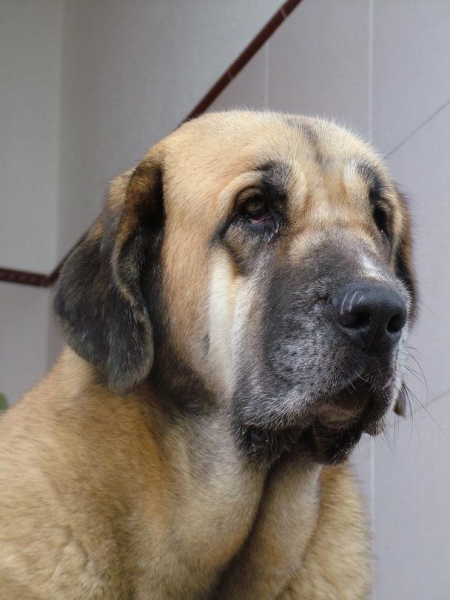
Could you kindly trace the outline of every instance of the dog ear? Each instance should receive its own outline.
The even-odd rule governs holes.
[[[410,323],[413,323],[416,317],[417,308],[417,287],[412,254],[411,217],[406,196],[397,188],[397,195],[399,199],[402,216],[402,231],[396,248],[396,274],[404,283],[410,295],[411,306],[410,309]],[[406,416],[407,410],[407,394],[406,387],[403,385],[395,405],[394,410],[399,416]]]
[[[397,275],[403,282],[410,293],[411,303],[410,321],[413,322],[416,316],[417,294],[417,287],[414,267],[413,262],[412,251],[411,218],[407,199],[405,195],[397,189],[397,195],[399,199],[402,216],[402,229],[399,240],[396,246],[396,271]]]
[[[153,331],[141,285],[144,273],[148,271],[161,239],[164,220],[162,162],[154,152],[133,170],[116,179],[112,183],[105,208],[85,237],[69,256],[63,267],[54,306],[57,317],[68,344],[83,358],[93,364],[106,375],[109,387],[116,393],[123,394],[143,380],[149,374],[153,361]]]

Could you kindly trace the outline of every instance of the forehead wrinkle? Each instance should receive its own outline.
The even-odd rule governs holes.
[[[280,159],[266,160],[263,164],[257,164],[254,169],[261,174],[262,180],[261,178],[262,183],[266,182],[272,185],[276,185],[280,187],[285,187],[286,182],[290,174],[290,169],[288,164]]]
[[[306,170],[305,200],[295,211],[295,217],[294,221],[302,227],[324,228],[335,227],[355,227],[359,229],[366,230],[367,217],[371,210],[368,200],[368,191],[363,181],[358,177],[353,177],[354,169],[349,167],[347,161],[337,159],[325,169],[310,169]]]
[[[330,160],[325,154],[323,148],[323,144],[318,131],[313,124],[309,123],[304,119],[287,116],[286,121],[290,127],[294,129],[301,134],[303,140],[306,141],[309,152],[309,158],[320,168],[324,167]]]

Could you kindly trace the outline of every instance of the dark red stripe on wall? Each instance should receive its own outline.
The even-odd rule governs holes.
[[[22,271],[4,268],[0,268],[0,281],[23,284],[40,287],[46,287],[52,284],[49,281],[49,276],[44,274],[26,271]]]

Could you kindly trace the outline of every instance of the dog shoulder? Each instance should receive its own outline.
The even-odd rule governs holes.
[[[127,475],[133,471],[151,479],[156,489],[162,478],[154,474],[158,468],[158,454],[154,450],[152,432],[147,428],[137,398],[121,399],[95,384],[90,366],[69,350],[65,350],[51,372],[0,419],[0,588],[10,600],[33,598],[63,597],[69,600],[76,597],[103,598],[109,589],[120,590],[126,585],[121,579],[121,537],[114,529],[114,519],[126,511],[126,498],[130,495],[138,496],[137,487],[142,486],[142,481],[135,482]],[[158,490],[153,489],[153,496],[158,497]],[[28,585],[34,595],[27,595]],[[78,587],[71,591],[75,580]],[[108,581],[102,579],[108,572]],[[128,595],[124,588],[122,598]]]

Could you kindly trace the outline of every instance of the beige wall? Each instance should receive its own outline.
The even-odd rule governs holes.
[[[450,315],[447,300],[450,294],[450,2],[443,0],[424,2],[405,0],[304,0],[265,47],[217,100],[211,110],[234,107],[259,107],[331,117],[361,133],[384,155],[393,175],[411,198],[415,238],[415,254],[421,291],[420,318],[410,341],[412,357],[409,361],[408,383],[417,399],[412,399],[414,418],[406,420],[395,419],[384,440],[363,440],[354,457],[372,515],[377,582],[373,598],[379,600],[445,600],[450,597]]]
[[[1,0],[0,5],[0,181],[0,266],[42,272],[48,272],[53,269],[57,261],[56,253],[59,152],[60,107],[62,72],[62,32],[64,3],[60,0]]]

